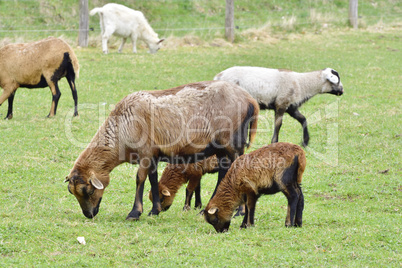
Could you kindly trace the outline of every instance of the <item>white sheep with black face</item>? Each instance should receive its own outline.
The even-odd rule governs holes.
[[[272,69],[260,67],[236,66],[225,70],[216,75],[214,80],[225,80],[236,84],[240,86],[250,93],[257,101],[260,105],[260,109],[273,109],[275,112],[275,127],[273,136],[271,142],[273,143],[278,142],[279,131],[282,123],[282,119],[285,112],[297,120],[303,126],[303,146],[307,146],[309,141],[309,137],[306,118],[302,115],[298,109],[302,104],[317,94],[329,93],[339,96],[343,94],[344,90],[338,72],[331,68],[305,73],[299,73],[287,70],[279,69]]]
[[[137,53],[136,42],[138,38],[144,41],[149,48],[149,53],[156,53],[160,48],[160,44],[165,39],[159,39],[157,35],[149,24],[142,12],[131,9],[123,5],[113,3],[109,3],[101,7],[97,7],[88,12],[92,16],[98,13],[100,18],[100,25],[101,31],[103,52],[107,55],[108,51],[107,43],[109,38],[113,35],[122,37],[122,43],[117,51],[121,52],[125,43],[127,38],[131,38],[133,45],[133,53]]]

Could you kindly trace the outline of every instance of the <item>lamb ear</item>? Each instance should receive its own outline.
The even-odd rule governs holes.
[[[164,38],[162,39],[161,39],[156,43],[159,44],[165,40]]]
[[[214,207],[212,209],[211,207],[208,211],[209,214],[216,214],[214,213],[218,212],[218,208]]]
[[[99,180],[94,176],[92,176],[90,180],[91,184],[97,189],[102,190],[100,189],[104,189],[104,187],[101,181]]]
[[[326,79],[332,83],[334,84],[338,84],[339,82],[339,77],[336,75],[337,73],[336,71],[329,69],[327,69],[326,72]],[[336,74],[334,74],[335,71]]]
[[[164,189],[163,191],[162,189],[162,194],[165,196],[171,196],[170,192],[168,190]]]
[[[330,81],[330,82],[334,84],[338,84],[339,80],[338,77],[332,74],[330,75],[328,75],[330,76],[326,78]]]
[[[64,181],[65,182],[69,182],[70,180],[71,179],[67,176]]]

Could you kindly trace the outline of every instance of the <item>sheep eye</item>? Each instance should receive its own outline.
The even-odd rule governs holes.
[[[88,187],[82,187],[82,192],[83,196],[87,197],[91,196],[94,192],[95,188],[93,187],[90,188],[88,192]]]

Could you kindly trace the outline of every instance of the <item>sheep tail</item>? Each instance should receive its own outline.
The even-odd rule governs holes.
[[[249,141],[246,146],[247,149],[251,146],[255,139],[257,132],[258,117],[259,111],[259,106],[257,102],[255,101],[251,103],[250,102],[250,107],[249,109],[253,108],[253,114],[249,120],[250,120],[249,127]]]
[[[96,13],[100,13],[102,10],[103,9],[99,7],[95,7],[97,8],[92,9],[89,13],[90,16],[94,16]]]
[[[296,154],[298,158],[298,162],[297,179],[297,183],[300,184],[301,184],[302,180],[302,176],[304,172],[306,165],[306,158],[304,150],[300,147],[298,147],[297,150]]]
[[[80,68],[77,57],[76,56],[74,53],[70,53],[69,55],[74,72],[76,78],[79,78],[79,72]]]

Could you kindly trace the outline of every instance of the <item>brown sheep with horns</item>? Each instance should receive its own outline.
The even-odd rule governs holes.
[[[218,233],[228,231],[233,212],[240,204],[246,204],[246,212],[241,227],[244,228],[254,225],[254,217],[256,202],[261,195],[268,194],[274,194],[281,191],[287,197],[288,203],[288,209],[285,224],[287,227],[294,226],[302,227],[302,214],[304,207],[304,198],[300,185],[302,181],[302,176],[306,166],[306,159],[304,151],[300,146],[288,143],[275,143],[256,150],[248,154],[241,156],[235,160],[217,189],[216,193],[206,206],[204,214],[206,221],[212,225]]]
[[[236,85],[223,81],[210,81],[189,84],[166,90],[145,92],[145,91],[132,93],[121,100],[100,128],[88,146],[79,156],[66,180],[68,184],[68,189],[77,199],[85,216],[92,219],[98,212],[103,193],[110,181],[109,174],[117,166],[125,162],[139,165],[136,181],[137,187],[133,208],[126,218],[128,220],[138,220],[143,211],[143,194],[145,178],[149,177],[153,199],[153,206],[150,215],[158,215],[161,210],[161,206],[158,192],[157,165],[159,161],[166,161],[170,163],[186,163],[195,162],[215,154],[219,158],[218,184],[224,176],[235,158],[244,153],[244,149],[247,143],[247,133],[249,129],[249,144],[255,139],[259,109],[258,103],[244,90]]]

